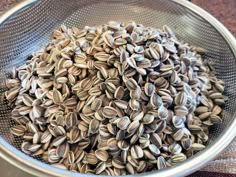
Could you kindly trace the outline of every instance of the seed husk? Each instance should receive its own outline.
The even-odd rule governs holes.
[[[204,120],[208,118],[212,113],[213,112],[207,112],[203,113],[198,116],[200,120]]]
[[[126,165],[126,169],[130,174],[134,174],[135,172],[135,171],[133,167],[130,163],[127,163]]]
[[[215,115],[211,115],[209,118],[209,119],[211,122],[212,123],[221,123],[222,121],[222,120],[219,116]]]
[[[52,145],[57,147],[58,146],[64,142],[66,138],[66,136],[58,136],[57,138],[53,140]]]
[[[95,172],[97,174],[101,174],[106,168],[106,163],[104,162],[100,162],[97,166]]]
[[[125,167],[125,166],[122,162],[120,158],[121,157],[114,157],[112,160],[112,165],[116,168],[120,169],[124,169]]]
[[[164,157],[160,156],[157,158],[157,167],[158,169],[162,169],[167,167],[166,160],[165,161]]]
[[[78,120],[77,115],[76,113],[69,113],[65,116],[65,120],[63,121],[65,121],[65,125],[69,128],[70,128],[77,125],[77,118]]]
[[[134,159],[138,159],[143,157],[144,154],[142,148],[140,146],[136,145],[132,147],[131,148],[131,155]]]
[[[176,95],[175,100],[175,104],[178,105],[185,105],[187,101],[187,96],[185,92],[180,92]]]
[[[109,157],[109,156],[108,152],[104,150],[99,150],[99,149],[95,151],[95,154],[98,159],[102,161],[106,162]]]
[[[116,90],[114,94],[114,97],[117,99],[122,99],[124,95],[124,88],[121,86],[119,86]]]
[[[142,120],[144,124],[151,124],[154,120],[154,115],[150,114],[146,114],[143,118],[143,120]]]
[[[150,99],[150,101],[151,105],[155,108],[158,108],[162,106],[163,102],[162,103],[162,98],[158,95],[157,94],[153,94]]]
[[[131,78],[127,80],[126,83],[126,87],[130,90],[136,90],[138,86],[137,82],[133,79]]]
[[[142,151],[144,152],[144,156],[151,161],[157,160],[156,159],[156,158],[150,151],[146,150]]]
[[[72,97],[73,98],[70,98],[66,100],[63,102],[64,106],[70,109],[72,109],[76,107],[77,103],[77,102],[76,98]]]
[[[218,115],[222,112],[222,108],[220,106],[216,105],[213,107],[212,114],[214,115]]]
[[[117,121],[117,127],[121,129],[122,130],[126,130],[128,126],[129,126],[131,121],[130,121],[129,117],[126,116],[121,118]]]
[[[145,88],[145,94],[148,96],[152,96],[155,92],[155,86],[153,84],[149,83],[145,83],[144,90]]]
[[[173,138],[177,141],[180,141],[184,135],[184,130],[183,129],[179,129],[178,132],[177,130],[175,134],[173,134]]]
[[[222,122],[223,107],[228,98],[224,94],[225,86],[224,82],[216,77],[214,67],[200,55],[206,51],[200,47],[192,46],[177,39],[174,32],[166,25],[161,29],[146,27],[131,21],[127,23],[111,21],[106,24],[95,27],[87,26],[81,29],[75,27],[69,28],[63,25],[59,29],[54,31],[52,41],[40,51],[33,53],[24,65],[13,69],[11,78],[7,79],[5,96],[12,110],[12,119],[16,123],[9,131],[14,135],[24,139],[21,146],[23,152],[32,156],[39,156],[46,162],[60,168],[85,173],[92,173],[104,175],[122,175],[139,173],[173,166],[205,148],[203,144],[207,143],[209,136],[209,127],[214,124]]]
[[[128,127],[127,130],[128,133],[131,133],[135,131],[139,126],[139,124],[140,124],[138,120],[134,120],[136,121],[131,122]]]
[[[17,125],[11,128],[11,133],[16,136],[23,136],[25,133],[27,129],[24,125]]]
[[[33,102],[33,98],[28,95],[24,94],[22,98],[23,103],[27,106],[32,106]]]
[[[172,162],[175,163],[176,163],[186,160],[186,156],[182,153],[178,153],[180,154],[173,155],[171,158]]]
[[[90,164],[94,165],[97,164],[98,160],[95,154],[93,153],[88,153],[86,156],[86,161]]]
[[[128,106],[128,102],[121,100],[115,100],[114,102],[117,107],[121,109],[127,109]]]
[[[195,113],[197,114],[201,114],[209,111],[209,108],[205,106],[200,106],[196,108]]]
[[[197,151],[203,150],[205,147],[204,145],[197,143],[193,143],[191,147],[192,150]]]
[[[89,125],[89,129],[88,133],[95,134],[98,132],[100,122],[96,119],[94,119],[90,121]]]
[[[175,114],[178,116],[186,116],[188,114],[188,110],[187,107],[183,106],[175,106]]]
[[[91,105],[91,109],[94,111],[95,111],[100,109],[102,105],[102,100],[98,98],[94,100]]]
[[[156,133],[152,133],[150,137],[150,141],[159,148],[162,147],[162,142],[160,136]]]
[[[115,118],[113,117],[117,116],[117,112],[116,109],[110,106],[106,106],[103,108],[103,112],[102,113],[104,117],[111,118]]]
[[[52,133],[51,135],[49,131],[45,131],[41,136],[41,143],[46,143],[50,141],[52,137]]]
[[[160,151],[156,145],[152,144],[151,143],[148,147],[150,151],[153,155],[157,155],[156,156],[160,154]]]
[[[64,158],[66,158],[69,151],[69,144],[65,142],[65,143],[58,145],[56,151],[57,156]]]
[[[63,98],[61,94],[58,90],[54,90],[53,93],[53,100],[55,104],[58,104],[62,102],[63,100]]]

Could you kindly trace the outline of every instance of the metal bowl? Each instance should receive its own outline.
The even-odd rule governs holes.
[[[10,114],[11,110],[4,98],[3,94],[6,89],[4,82],[13,67],[24,63],[27,58],[30,54],[46,44],[53,29],[57,28],[60,24],[64,23],[68,26],[75,26],[82,27],[86,25],[93,25],[102,24],[110,20],[126,21],[133,20],[147,26],[160,27],[166,24],[172,28],[178,35],[180,39],[194,45],[206,48],[209,52],[204,56],[213,63],[219,78],[224,80],[226,85],[226,94],[229,99],[223,111],[223,123],[215,126],[211,128],[210,139],[206,149],[190,158],[184,162],[167,169],[129,176],[141,176],[152,177],[159,176],[163,177],[178,176],[183,176],[191,173],[199,169],[208,162],[214,158],[229,144],[236,134],[236,120],[235,116],[236,104],[236,60],[236,42],[234,38],[226,28],[208,13],[196,6],[184,0],[148,0],[144,1],[140,0],[64,0],[25,0],[14,7],[0,17],[0,88],[0,153],[3,158],[12,164],[28,172],[38,176],[79,176],[86,177],[95,175],[81,174],[56,168],[42,162],[41,159],[36,159],[22,153],[19,149],[22,139],[13,137],[10,133],[9,130],[13,123]]]

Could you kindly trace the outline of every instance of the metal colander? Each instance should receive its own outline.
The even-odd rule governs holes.
[[[8,76],[13,67],[23,64],[29,55],[46,44],[49,39],[51,32],[61,24],[69,26],[77,26],[81,28],[87,25],[91,26],[105,23],[110,20],[125,21],[133,20],[146,26],[160,27],[166,24],[172,28],[177,34],[178,38],[196,46],[200,46],[208,50],[208,53],[204,56],[213,63],[219,78],[224,80],[226,85],[226,94],[229,98],[223,112],[223,123],[215,126],[211,128],[210,140],[206,149],[188,160],[173,167],[162,170],[132,176],[159,176],[163,177],[174,176],[184,176],[198,169],[210,160],[217,156],[230,142],[236,134],[236,120],[235,116],[236,104],[236,45],[235,39],[226,29],[226,28],[206,12],[192,4],[183,0],[124,0],[27,0],[22,2],[0,17],[0,97],[0,154],[11,163],[35,175],[44,176],[92,176],[59,169],[46,164],[39,159],[32,158],[22,153],[19,149],[22,139],[14,137],[10,134],[9,130],[13,123],[11,119],[11,110],[4,98],[4,92],[6,88],[4,81]]]

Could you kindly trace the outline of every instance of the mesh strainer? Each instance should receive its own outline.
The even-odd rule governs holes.
[[[184,176],[198,169],[210,160],[217,156],[230,142],[236,134],[236,121],[235,117],[236,103],[236,72],[233,71],[236,69],[236,43],[234,37],[227,31],[225,27],[216,20],[209,14],[192,4],[183,0],[144,0],[118,0],[114,1],[110,0],[27,0],[22,2],[3,15],[0,19],[0,85],[0,99],[0,149],[2,157],[11,163],[35,175],[46,176],[93,176],[66,171],[52,167],[40,161],[40,159],[34,159],[22,153],[19,149],[22,140],[14,137],[9,133],[9,129],[13,123],[10,114],[11,110],[8,106],[3,94],[6,89],[4,82],[13,67],[22,64],[30,54],[46,44],[52,31],[63,23],[70,27],[73,26],[83,27],[86,25],[95,25],[102,24],[110,20],[125,21],[133,20],[147,26],[160,27],[166,24],[172,28],[177,33],[179,38],[188,42],[194,45],[206,48],[209,52],[204,56],[211,61],[216,69],[218,77],[226,82],[226,94],[229,98],[223,113],[223,123],[212,128],[211,131],[210,141],[206,149],[193,157],[182,163],[173,167],[159,171],[155,171],[134,176],[159,176],[163,177],[174,176]]]

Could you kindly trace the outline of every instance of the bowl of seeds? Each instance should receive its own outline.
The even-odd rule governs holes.
[[[22,169],[39,176],[85,176],[106,175],[153,176],[184,176],[196,171],[218,155],[230,142],[236,134],[236,122],[235,117],[236,99],[235,64],[236,49],[235,40],[226,28],[205,11],[188,2],[171,0],[145,1],[134,0],[128,1],[99,1],[69,0],[65,1],[27,0],[18,4],[0,17],[0,70],[1,74],[0,129],[0,151],[3,158]]]

